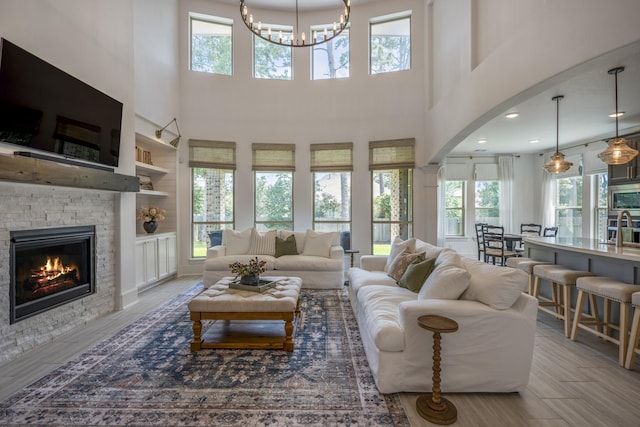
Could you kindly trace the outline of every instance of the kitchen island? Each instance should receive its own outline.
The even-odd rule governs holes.
[[[525,245],[525,256],[538,260],[564,265],[575,270],[589,271],[599,276],[607,276],[631,284],[640,284],[640,248],[627,246],[617,247],[613,244],[605,243],[595,239],[581,238],[541,237],[527,237],[524,239]]]

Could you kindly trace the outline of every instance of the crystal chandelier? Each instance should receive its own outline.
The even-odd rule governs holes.
[[[266,24],[264,28],[260,20],[255,19],[253,14],[249,11],[245,0],[240,0],[240,12],[244,23],[253,34],[269,42],[279,45],[289,47],[308,47],[318,45],[327,42],[340,35],[347,26],[350,16],[350,0],[342,0],[344,4],[344,9],[339,15],[337,21],[334,21],[332,26],[325,27],[322,34],[318,36],[310,36],[308,41],[305,32],[300,32],[298,24],[299,19],[298,0],[295,0],[295,26],[292,26],[292,31],[286,30],[274,29]]]
[[[618,137],[618,119],[619,115],[618,104],[618,74],[624,70],[624,67],[616,67],[608,71],[608,74],[613,74],[615,78],[615,109],[616,137],[608,141],[608,147],[602,152],[597,155],[601,160],[609,165],[617,165],[624,164],[628,162],[638,155],[638,151],[632,148],[627,145],[627,139]]]
[[[544,169],[551,173],[560,173],[565,172],[570,169],[574,164],[565,160],[565,155],[559,151],[559,101],[565,97],[561,95],[559,95],[552,98],[553,101],[556,101],[556,152],[552,155],[550,160],[544,165]]]

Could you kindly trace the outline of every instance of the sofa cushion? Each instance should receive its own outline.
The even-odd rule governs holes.
[[[276,235],[276,230],[269,230],[262,233],[255,229],[252,229],[250,243],[249,254],[258,255],[268,255],[273,256],[275,255]]]
[[[333,232],[325,233],[316,232],[312,230],[307,230],[304,249],[300,254],[307,256],[317,256],[329,258],[330,256],[330,251],[336,238],[337,233]]]
[[[392,242],[389,255],[384,269],[385,272],[388,272],[390,266],[397,256],[399,256],[406,248],[410,252],[415,252],[416,244],[416,239],[411,239],[404,241],[399,237],[396,237]]]
[[[437,258],[443,249],[442,247],[435,246],[421,240],[416,239],[416,247],[414,252],[425,252],[425,259]]]
[[[334,259],[323,257],[300,255],[285,255],[275,259],[275,269],[283,271],[342,271],[344,267],[342,259]]]
[[[471,280],[467,289],[462,295],[460,299],[478,301],[498,310],[504,310],[510,308],[528,285],[528,275],[521,270],[496,266],[464,257],[463,262],[465,267],[471,275]]]
[[[399,317],[399,303],[406,301],[411,301],[416,299],[416,294],[406,289],[395,286],[367,286],[360,289],[357,294],[358,304],[362,311],[359,315],[363,317],[366,324],[366,328],[369,330],[377,348],[382,351],[403,351],[405,347],[405,332],[401,325]]]
[[[471,277],[469,273],[466,269],[450,264],[442,264],[436,267],[426,280],[419,292],[418,299],[442,299],[455,300],[459,298],[468,287]]]
[[[295,237],[293,234],[284,239],[276,236],[275,251],[275,257],[280,257],[286,255],[298,255]]]
[[[414,292],[418,293],[428,277],[434,269],[436,258],[431,258],[422,261],[418,259],[412,262],[407,268],[405,272],[397,283],[401,287],[406,288]]]
[[[237,261],[246,264],[257,256],[245,254],[243,255],[222,256],[220,257],[208,258],[204,263],[204,271],[229,271],[229,276],[233,276],[228,265]],[[275,257],[266,255],[260,255],[257,259],[266,261],[267,263],[265,267],[267,271],[275,269]]]
[[[436,267],[443,265],[448,265],[457,267],[464,268],[464,264],[460,255],[454,250],[449,248],[444,248],[446,249],[442,249],[436,259],[435,264]]]
[[[348,275],[349,284],[352,294],[359,292],[359,289],[366,286],[375,285],[382,285],[386,286],[397,287],[396,282],[383,271],[369,271],[357,267],[349,268]]]
[[[399,281],[411,263],[417,260],[422,261],[424,260],[424,253],[412,253],[405,249],[405,251],[395,258],[388,268],[388,275],[397,281],[395,282]]]
[[[243,231],[238,231],[229,229],[225,229],[223,233],[223,244],[226,248],[225,255],[246,255],[249,251],[251,240],[251,235],[253,228],[250,228]]]

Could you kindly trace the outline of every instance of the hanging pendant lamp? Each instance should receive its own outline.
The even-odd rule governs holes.
[[[618,165],[627,163],[638,155],[638,151],[628,146],[626,138],[620,138],[618,134],[618,118],[619,114],[618,105],[618,74],[624,70],[624,67],[616,67],[608,71],[608,74],[613,74],[615,78],[615,109],[616,137],[608,141],[608,147],[602,152],[597,155],[601,160],[609,165]]]
[[[552,98],[553,101],[556,101],[556,152],[552,155],[550,160],[544,165],[544,169],[551,173],[560,173],[565,172],[570,169],[574,164],[565,160],[565,155],[559,151],[559,101],[565,97],[561,95],[559,95]]]

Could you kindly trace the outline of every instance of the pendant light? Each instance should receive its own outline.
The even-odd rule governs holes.
[[[628,146],[626,138],[620,138],[618,134],[618,118],[619,114],[618,105],[618,74],[624,70],[624,67],[616,67],[608,71],[608,74],[613,74],[615,78],[615,110],[616,136],[608,141],[608,147],[602,152],[597,155],[601,160],[609,165],[618,165],[627,163],[638,155],[638,151]]]
[[[552,100],[556,102],[556,152],[552,155],[550,160],[544,165],[544,169],[551,173],[560,173],[565,172],[570,169],[574,164],[565,160],[565,155],[559,151],[559,101],[565,97],[563,95],[553,96]]]

